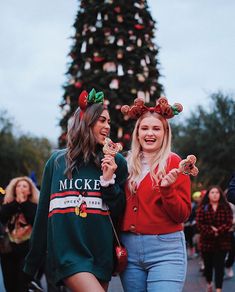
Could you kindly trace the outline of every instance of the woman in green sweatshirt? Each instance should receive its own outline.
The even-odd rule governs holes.
[[[27,256],[24,271],[31,276],[35,274],[45,258],[57,284],[63,283],[73,291],[94,291],[98,292],[107,291],[113,268],[113,233],[108,214],[115,220],[123,213],[125,206],[124,186],[128,173],[125,159],[120,153],[114,156],[103,154],[102,150],[104,142],[110,131],[110,116],[103,102],[104,97],[102,92],[96,93],[94,89],[88,94],[83,91],[79,98],[79,107],[70,122],[67,138],[67,149],[54,152],[45,166],[40,195],[39,203],[31,239],[30,251]]]

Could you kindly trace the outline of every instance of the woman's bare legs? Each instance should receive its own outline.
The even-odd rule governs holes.
[[[64,280],[65,285],[73,292],[92,292],[90,291],[102,292],[107,291],[108,287],[108,283],[103,283],[105,282],[100,283],[94,275],[90,273],[86,272],[80,272],[82,273],[77,273],[65,279]]]

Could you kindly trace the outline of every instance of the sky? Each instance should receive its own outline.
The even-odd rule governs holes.
[[[74,34],[73,24],[79,7],[77,0],[42,0],[38,1],[26,0],[10,0],[1,2],[0,7],[0,109],[5,109],[14,120],[16,126],[22,133],[40,137],[45,137],[55,143],[61,132],[58,124],[62,115],[59,106],[64,92],[62,87],[67,79],[65,74],[70,58],[68,57],[72,44],[71,38]],[[159,48],[158,59],[160,63],[159,69],[162,76],[159,81],[165,87],[165,94],[171,104],[178,102],[183,104],[185,117],[197,109],[198,104],[209,108],[209,95],[220,90],[227,94],[235,93],[235,60],[234,56],[235,48],[235,0],[147,0],[150,11],[156,23],[155,42]]]

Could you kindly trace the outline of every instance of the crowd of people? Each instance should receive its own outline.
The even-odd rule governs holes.
[[[225,270],[232,278],[234,258],[234,225],[235,217],[232,210],[235,199],[235,180],[234,175],[225,193],[219,186],[211,186],[202,192],[195,192],[191,197],[191,183],[189,174],[178,169],[181,158],[171,150],[171,129],[169,120],[182,111],[181,104],[169,105],[166,98],[160,98],[153,107],[146,106],[143,100],[137,98],[132,106],[122,106],[122,113],[135,121],[131,148],[124,157],[121,153],[103,152],[104,144],[110,132],[110,116],[104,101],[104,93],[93,90],[88,93],[83,91],[79,98],[79,106],[68,124],[67,144],[66,149],[55,151],[46,163],[39,191],[31,179],[25,176],[13,178],[6,188],[0,208],[1,236],[0,247],[1,264],[5,290],[12,292],[40,291],[40,281],[42,274],[46,275],[49,292],[63,291],[88,292],[93,291],[100,292],[107,291],[115,263],[114,244],[115,240],[111,220],[118,231],[121,242],[126,247],[128,256],[126,267],[119,273],[124,291],[150,291],[181,292],[185,282],[188,259],[200,256],[207,285],[207,292],[213,292],[213,278],[216,292],[221,292]]]

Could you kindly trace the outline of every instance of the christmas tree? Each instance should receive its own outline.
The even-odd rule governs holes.
[[[62,133],[59,139],[60,148],[66,144],[66,132],[69,119],[78,106],[78,97],[83,90],[89,91],[94,88],[98,91],[103,91],[107,100],[111,118],[111,140],[122,142],[126,150],[129,146],[130,139],[133,128],[133,122],[129,120],[124,120],[120,111],[121,105],[126,104],[130,105],[136,97],[143,97],[147,103],[155,102],[162,92],[162,85],[157,82],[160,74],[157,68],[158,63],[157,58],[158,49],[154,42],[155,21],[152,19],[147,2],[144,0],[122,0],[118,1],[110,0],[82,0],[76,18],[74,25],[75,31],[74,42],[70,53],[71,61],[67,73],[68,79],[64,87],[65,90],[61,104],[62,114],[63,116],[60,122]]]

